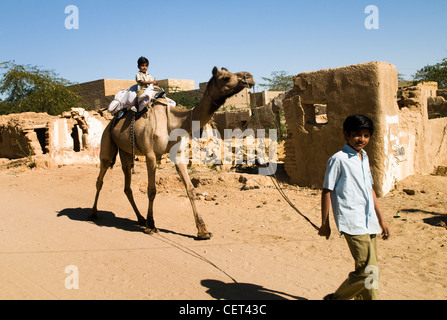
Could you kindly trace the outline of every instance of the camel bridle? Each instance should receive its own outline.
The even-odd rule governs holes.
[[[250,88],[250,84],[249,84],[247,79],[247,75],[242,75],[244,76],[237,75],[238,83],[239,84],[243,83],[246,87]],[[209,93],[209,89],[207,86],[206,93],[211,102],[215,107],[219,108],[222,104],[219,104],[213,100],[213,99]],[[217,82],[217,78],[215,77],[214,76],[214,81]]]

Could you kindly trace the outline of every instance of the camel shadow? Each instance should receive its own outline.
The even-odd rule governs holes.
[[[202,286],[208,288],[207,293],[215,299],[220,300],[222,299],[227,300],[291,300],[308,300],[305,298],[292,295],[282,292],[268,289],[258,285],[247,283],[227,283],[217,280],[206,279],[201,281]],[[283,297],[285,296],[290,298]]]
[[[139,222],[125,218],[116,217],[115,214],[109,211],[98,211],[98,219],[92,221],[88,219],[91,209],[89,208],[68,208],[60,211],[57,215],[57,217],[66,216],[70,219],[76,221],[82,221],[96,224],[97,226],[104,227],[112,227],[126,231],[133,232],[141,232],[144,230],[142,226],[138,225]]]
[[[72,220],[77,221],[81,221],[95,224],[100,227],[111,227],[122,230],[130,232],[139,232],[143,233],[146,227],[139,225],[137,221],[126,218],[117,217],[113,212],[107,211],[98,211],[98,219],[92,221],[88,219],[88,217],[91,211],[91,208],[66,208],[57,213],[57,217],[65,216]],[[173,234],[189,238],[195,238],[194,236],[188,235],[165,229],[159,229],[160,232]]]

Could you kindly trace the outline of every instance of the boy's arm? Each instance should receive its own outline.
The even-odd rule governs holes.
[[[382,214],[380,206],[375,192],[373,188],[372,190],[373,198],[374,202],[374,206],[378,220],[379,223],[382,229],[382,237],[385,241],[386,240],[390,237],[390,232],[387,224],[383,214]]]
[[[153,84],[157,85],[158,84],[158,80],[151,81],[147,81],[139,80],[140,81],[136,81],[140,84]]]
[[[156,79],[150,80],[152,81],[147,81],[143,80],[142,75],[141,77],[139,73],[137,73],[136,78],[136,82],[139,84],[146,84],[150,85],[151,84],[158,85],[158,80]]]
[[[322,190],[321,203],[321,211],[322,223],[320,228],[318,232],[319,235],[322,236],[326,237],[326,239],[329,239],[331,232],[329,220],[329,214],[331,201],[330,196],[330,190],[328,189],[324,189]]]
[[[136,81],[140,84],[153,84],[158,85],[158,80],[149,81],[145,81],[141,80],[140,81]]]

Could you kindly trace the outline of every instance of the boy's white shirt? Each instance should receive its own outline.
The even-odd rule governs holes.
[[[143,85],[138,82],[141,81],[154,81],[154,78],[148,73],[145,74],[141,71],[136,74],[136,81],[138,84],[138,90],[146,89],[149,85]]]
[[[374,200],[372,192],[373,179],[371,175],[368,157],[366,151],[361,150],[362,158],[361,160],[358,152],[347,144],[344,148],[335,154],[328,160],[323,188],[331,190],[331,200],[334,217],[338,229],[340,233],[346,233],[350,235],[375,234],[380,234],[381,230],[374,207]]]

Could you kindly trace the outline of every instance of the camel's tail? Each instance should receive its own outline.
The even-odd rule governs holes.
[[[109,166],[111,170],[112,169],[113,169],[114,164],[115,165],[118,152],[118,148],[114,142],[113,143],[113,139],[110,139],[113,146],[114,152],[113,150],[113,155]],[[112,120],[112,126],[111,124],[109,131],[110,129],[110,137],[112,137],[112,131],[116,124],[116,122],[117,120],[115,116]]]
[[[118,152],[118,148],[117,147],[114,153],[111,161],[109,167],[111,169],[113,169],[114,165],[115,165]]]
[[[116,123],[116,118],[114,117],[111,121],[106,129],[104,130],[101,142],[100,159],[103,165],[112,169],[116,162],[116,158],[118,153],[118,146],[114,142],[112,138],[112,131]]]

